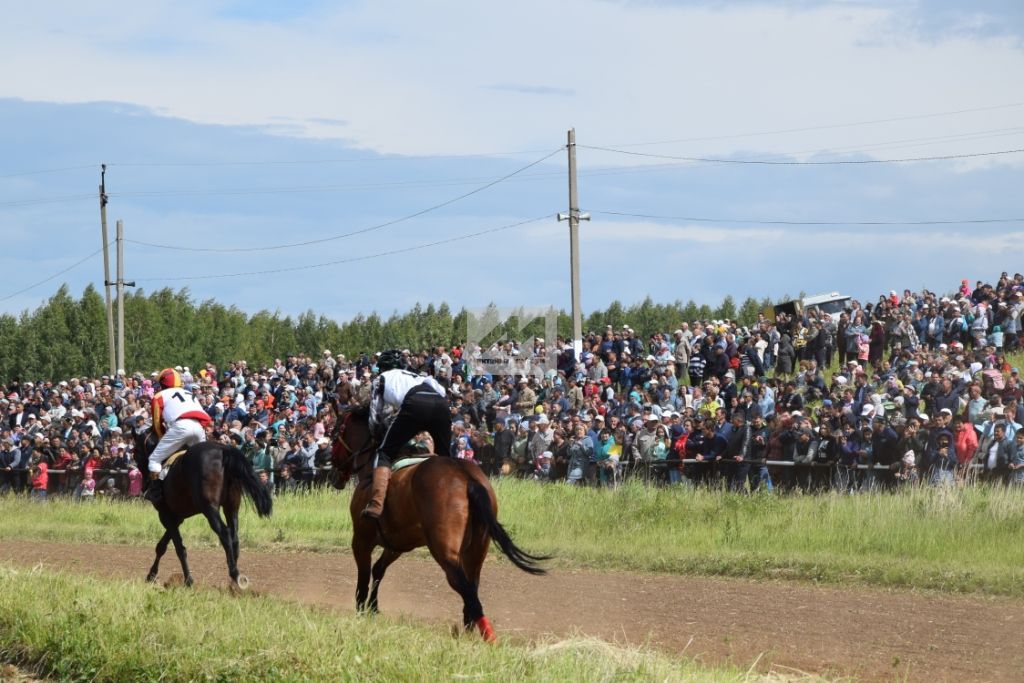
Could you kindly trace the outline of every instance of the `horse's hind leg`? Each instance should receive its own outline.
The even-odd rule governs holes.
[[[378,612],[378,593],[379,587],[388,567],[401,556],[401,552],[385,549],[382,554],[373,565],[371,572],[371,576],[372,580],[368,604],[368,609],[372,612]]]
[[[470,613],[470,602],[464,602],[464,622],[467,629],[471,629],[475,624],[485,641],[492,642],[497,640],[489,620],[484,614],[478,595],[480,574],[490,543],[489,535],[476,536],[468,542],[462,553],[462,564],[467,580],[472,587],[476,605],[479,609],[479,613],[476,617]]]
[[[240,499],[236,500],[229,500],[224,507],[224,513],[227,527],[231,541],[233,556],[237,566],[239,556],[239,540],[238,536],[239,522],[238,512],[240,505]]]
[[[209,505],[204,507],[203,514],[207,519],[211,528],[217,535],[225,551],[232,588],[238,587],[238,572],[234,548],[227,525],[222,519],[218,509]]]
[[[170,530],[172,535],[171,538],[174,544],[176,553],[182,568],[184,579],[184,586],[191,587],[194,581],[190,571],[187,559],[187,552],[180,533],[179,527],[175,526]]]
[[[462,566],[456,561],[444,563],[446,578],[449,584],[462,598],[464,603],[463,612],[463,622],[466,629],[471,629],[475,626],[479,627],[485,640],[490,641],[497,640],[483,613],[482,605],[479,599],[477,586],[470,580]]]

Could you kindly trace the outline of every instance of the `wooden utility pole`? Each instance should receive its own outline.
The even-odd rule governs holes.
[[[579,210],[577,186],[575,130],[570,128],[567,140],[569,183],[569,214],[558,214],[558,220],[569,220],[571,285],[572,325],[573,345],[578,360],[582,351],[582,325],[580,300],[579,225],[580,220],[590,220],[589,214],[581,214]]]
[[[135,281],[124,281],[124,225],[123,220],[118,220],[116,225],[117,259],[117,278],[116,282],[117,290],[118,318],[118,339],[117,374],[125,375],[125,334],[124,311],[124,290],[125,286],[134,287]]]
[[[107,219],[106,215],[107,197],[105,190],[105,176],[106,164],[101,164],[101,182],[99,188],[99,193],[101,220],[101,227],[103,251],[104,282],[107,326],[108,350],[108,370],[110,375],[114,375],[117,367],[115,353],[113,309],[112,304],[110,287],[113,284],[110,279],[109,246]]]
[[[117,371],[120,375],[124,375],[124,339],[125,335],[124,324],[124,260],[123,252],[124,236],[123,220],[118,220],[116,224],[117,256],[117,293],[118,315],[118,338]]]

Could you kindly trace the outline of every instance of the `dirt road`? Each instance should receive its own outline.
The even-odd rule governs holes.
[[[555,570],[547,577],[531,577],[504,563],[489,562],[482,575],[481,599],[499,634],[523,636],[585,634],[620,643],[646,644],[671,653],[681,653],[707,663],[731,662],[747,668],[760,656],[757,668],[790,667],[803,671],[878,680],[898,678],[933,681],[1024,681],[1024,654],[1019,635],[1024,624],[1024,601],[1006,598],[930,595],[859,588],[821,587],[803,584],[612,572]],[[284,554],[243,552],[240,565],[255,590],[306,603],[352,610],[355,570],[350,556],[343,554]],[[460,621],[461,602],[432,560],[408,556],[392,566],[381,587],[381,610],[450,624]],[[4,542],[0,547],[0,561],[86,571],[102,576],[142,579],[153,557],[150,549],[121,546],[91,546],[30,542]],[[192,550],[189,558],[198,584],[226,586],[226,571],[222,551]],[[160,578],[180,571],[172,550],[165,558]]]

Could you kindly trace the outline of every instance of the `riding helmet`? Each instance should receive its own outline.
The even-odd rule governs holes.
[[[165,368],[160,374],[158,380],[160,386],[166,389],[169,388],[179,388],[183,386],[181,375],[174,368]]]
[[[386,351],[382,352],[376,363],[378,370],[381,373],[394,369],[405,369],[406,365],[404,358],[400,350],[395,349],[391,349]]]

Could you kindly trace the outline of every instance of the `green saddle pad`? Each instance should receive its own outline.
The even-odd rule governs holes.
[[[404,468],[416,465],[426,460],[430,457],[437,457],[435,456],[416,456],[414,457],[409,457],[403,458],[393,463],[392,467],[392,471],[397,471]]]

